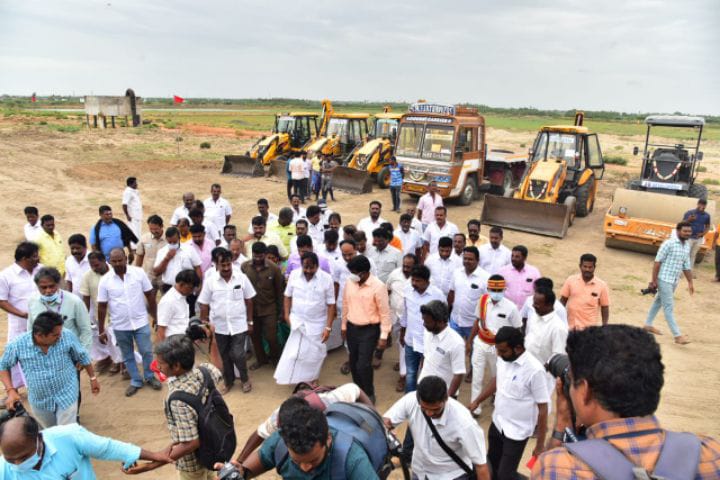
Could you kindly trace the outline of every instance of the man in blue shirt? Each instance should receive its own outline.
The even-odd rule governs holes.
[[[323,479],[336,478],[330,474],[339,470],[333,467],[333,462],[342,457],[339,450],[335,451],[335,439],[338,433],[335,429],[330,428],[323,412],[309,406],[306,400],[298,397],[291,397],[282,404],[278,416],[278,423],[281,427],[279,431],[274,432],[262,445],[259,451],[253,452],[243,464],[232,461],[236,468],[245,474],[244,478],[254,478],[274,468],[283,479]],[[350,480],[373,480],[379,478],[362,445],[354,441],[345,455],[344,472],[342,478]],[[276,455],[276,449],[283,454]],[[216,468],[222,467],[216,463]]]
[[[26,416],[11,419],[0,425],[0,446],[3,456],[0,460],[0,480],[20,480],[25,479],[48,480],[71,479],[92,480],[97,479],[90,460],[94,459],[123,462],[126,470],[139,459],[157,461],[167,461],[166,452],[149,452],[137,446],[94,434],[77,424],[53,427],[40,431],[40,426],[36,420],[31,417]]]
[[[711,216],[706,212],[707,200],[703,198],[698,200],[696,208],[688,211],[684,214],[683,220],[689,222],[692,228],[692,233],[689,240],[690,248],[690,257],[691,265],[693,264],[696,256],[703,242],[703,238],[710,228],[711,222]]]
[[[28,399],[33,411],[33,415],[46,427],[75,423],[77,418],[79,383],[76,365],[82,365],[90,378],[92,394],[97,395],[100,389],[89,355],[76,336],[69,330],[63,331],[63,318],[55,311],[47,311],[38,315],[32,325],[32,331],[24,333],[8,343],[0,361],[0,378],[7,392],[6,407],[11,411],[20,397],[11,380],[10,369],[19,363],[25,376],[28,387]]]
[[[402,165],[398,164],[396,157],[392,156],[390,159],[389,169],[390,177],[390,188],[393,206],[392,211],[396,212],[400,212],[401,201],[400,196],[404,174],[404,169]]]
[[[94,226],[90,231],[89,238],[93,251],[101,251],[109,261],[110,252],[117,247],[121,249],[128,247],[128,261],[132,264],[134,257],[134,251],[130,248],[132,243],[137,243],[139,240],[126,224],[118,219],[114,219],[111,207],[104,205],[99,207],[100,220]]]

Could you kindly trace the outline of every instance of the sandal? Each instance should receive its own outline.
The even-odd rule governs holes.
[[[243,383],[242,388],[243,393],[248,393],[252,391],[252,385],[250,381],[248,381]]]
[[[346,375],[350,374],[350,369],[349,362],[344,362],[340,369],[341,374]]]

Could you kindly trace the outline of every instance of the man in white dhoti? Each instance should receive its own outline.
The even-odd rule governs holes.
[[[143,218],[143,208],[142,203],[138,189],[138,183],[136,177],[128,177],[126,180],[126,187],[123,193],[122,200],[122,207],[130,228],[138,239],[141,238]],[[134,252],[136,244],[132,242],[130,247]]]
[[[278,384],[289,385],[305,382],[312,383],[318,380],[323,362],[327,354],[326,343],[329,337],[335,315],[335,300],[333,280],[329,274],[318,269],[319,261],[315,253],[309,252],[302,255],[302,269],[297,269],[290,275],[284,295],[284,320],[291,326],[291,332],[277,366],[274,376]]]
[[[21,242],[16,248],[14,256],[15,262],[0,273],[0,308],[8,314],[8,342],[27,331],[28,304],[30,297],[39,293],[34,282],[34,275],[43,267],[39,263],[39,248],[35,243]],[[13,386],[17,388],[26,385],[19,365],[15,365],[11,371]]]

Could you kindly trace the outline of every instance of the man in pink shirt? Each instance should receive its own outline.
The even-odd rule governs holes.
[[[428,185],[428,191],[419,200],[416,208],[417,210],[417,218],[421,221],[423,228],[423,233],[427,226],[435,221],[435,211],[437,207],[444,206],[442,197],[438,192],[438,190],[436,182],[430,182]]]
[[[511,253],[511,264],[504,267],[497,273],[503,276],[506,282],[506,286],[505,297],[512,301],[520,310],[528,296],[533,294],[533,286],[536,279],[541,277],[539,270],[535,267],[526,263],[528,252],[527,248],[522,245],[514,246]]]

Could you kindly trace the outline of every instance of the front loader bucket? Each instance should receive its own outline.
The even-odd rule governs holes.
[[[485,195],[481,218],[483,224],[561,238],[565,236],[570,225],[572,209],[565,204],[548,203],[489,195]]]
[[[227,174],[256,177],[263,176],[263,166],[255,159],[246,155],[226,155],[224,158],[224,162],[221,174]]]
[[[344,166],[338,166],[333,173],[332,183],[334,188],[352,193],[371,193],[372,191],[373,181],[371,175],[366,171]]]

